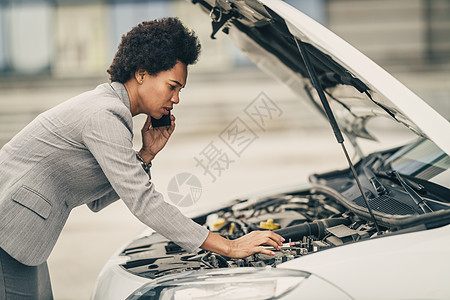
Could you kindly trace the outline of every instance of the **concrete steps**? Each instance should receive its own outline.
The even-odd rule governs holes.
[[[241,118],[253,130],[258,134],[264,131],[274,131],[292,129],[303,129],[307,130],[315,126],[327,126],[326,121],[321,116],[299,100],[297,96],[290,89],[268,77],[254,67],[229,73],[217,74],[192,74],[188,80],[187,88],[180,93],[181,103],[175,106],[173,112],[177,119],[177,125],[176,134],[188,137],[198,135],[218,135],[237,117]],[[0,148],[40,113],[76,95],[93,88],[99,83],[104,82],[100,77],[93,82],[77,81],[72,85],[67,81],[44,81],[41,88],[34,84],[29,86],[25,83],[15,82],[8,88],[3,85],[0,100]],[[283,112],[281,117],[275,117],[267,122],[263,131],[244,113],[245,109],[261,92],[265,93]],[[144,124],[145,116],[136,116],[134,124],[135,142],[140,143],[140,127]]]
[[[450,61],[450,1],[442,0],[425,1],[421,0],[370,0],[364,1],[342,0],[329,1],[328,10],[329,21],[328,27],[358,49],[376,62],[382,65],[409,65],[416,68],[432,63],[439,63],[443,60]]]

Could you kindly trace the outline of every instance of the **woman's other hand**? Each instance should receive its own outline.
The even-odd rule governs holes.
[[[166,126],[153,128],[151,122],[150,116],[148,116],[144,125],[141,130],[142,138],[142,147],[140,151],[139,150],[139,155],[145,162],[149,163],[156,155],[166,144],[168,140],[173,132],[175,128],[175,117],[171,114],[171,126]]]
[[[274,255],[274,252],[261,246],[263,245],[272,247],[279,250],[284,240],[281,236],[271,231],[254,231],[235,240],[228,240],[217,234],[216,233],[210,232],[207,238],[201,246],[200,248],[233,258],[242,258],[256,253],[260,253],[270,255]]]
[[[235,240],[231,240],[231,245],[228,257],[239,258],[246,257],[255,253],[260,253],[269,255],[273,255],[275,253],[268,249],[261,247],[261,245],[273,247],[275,249],[280,250],[284,239],[279,235],[271,231],[254,231],[250,233],[239,238]]]

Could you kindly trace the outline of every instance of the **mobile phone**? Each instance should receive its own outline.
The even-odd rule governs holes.
[[[160,119],[156,119],[152,117],[151,118],[152,127],[154,128],[158,127],[169,126],[171,125],[170,110],[168,115],[163,115]]]

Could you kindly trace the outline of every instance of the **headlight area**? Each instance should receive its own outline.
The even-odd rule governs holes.
[[[192,271],[165,277],[144,285],[127,298],[127,300],[140,300],[155,299],[166,300],[213,299],[217,300],[226,299],[271,299],[278,298],[287,294],[298,286],[306,279],[310,276],[310,273],[295,270],[268,268],[240,268]]]

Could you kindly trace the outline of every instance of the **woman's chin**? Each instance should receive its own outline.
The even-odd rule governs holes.
[[[162,113],[148,113],[147,115],[155,119],[160,119],[165,115]]]

